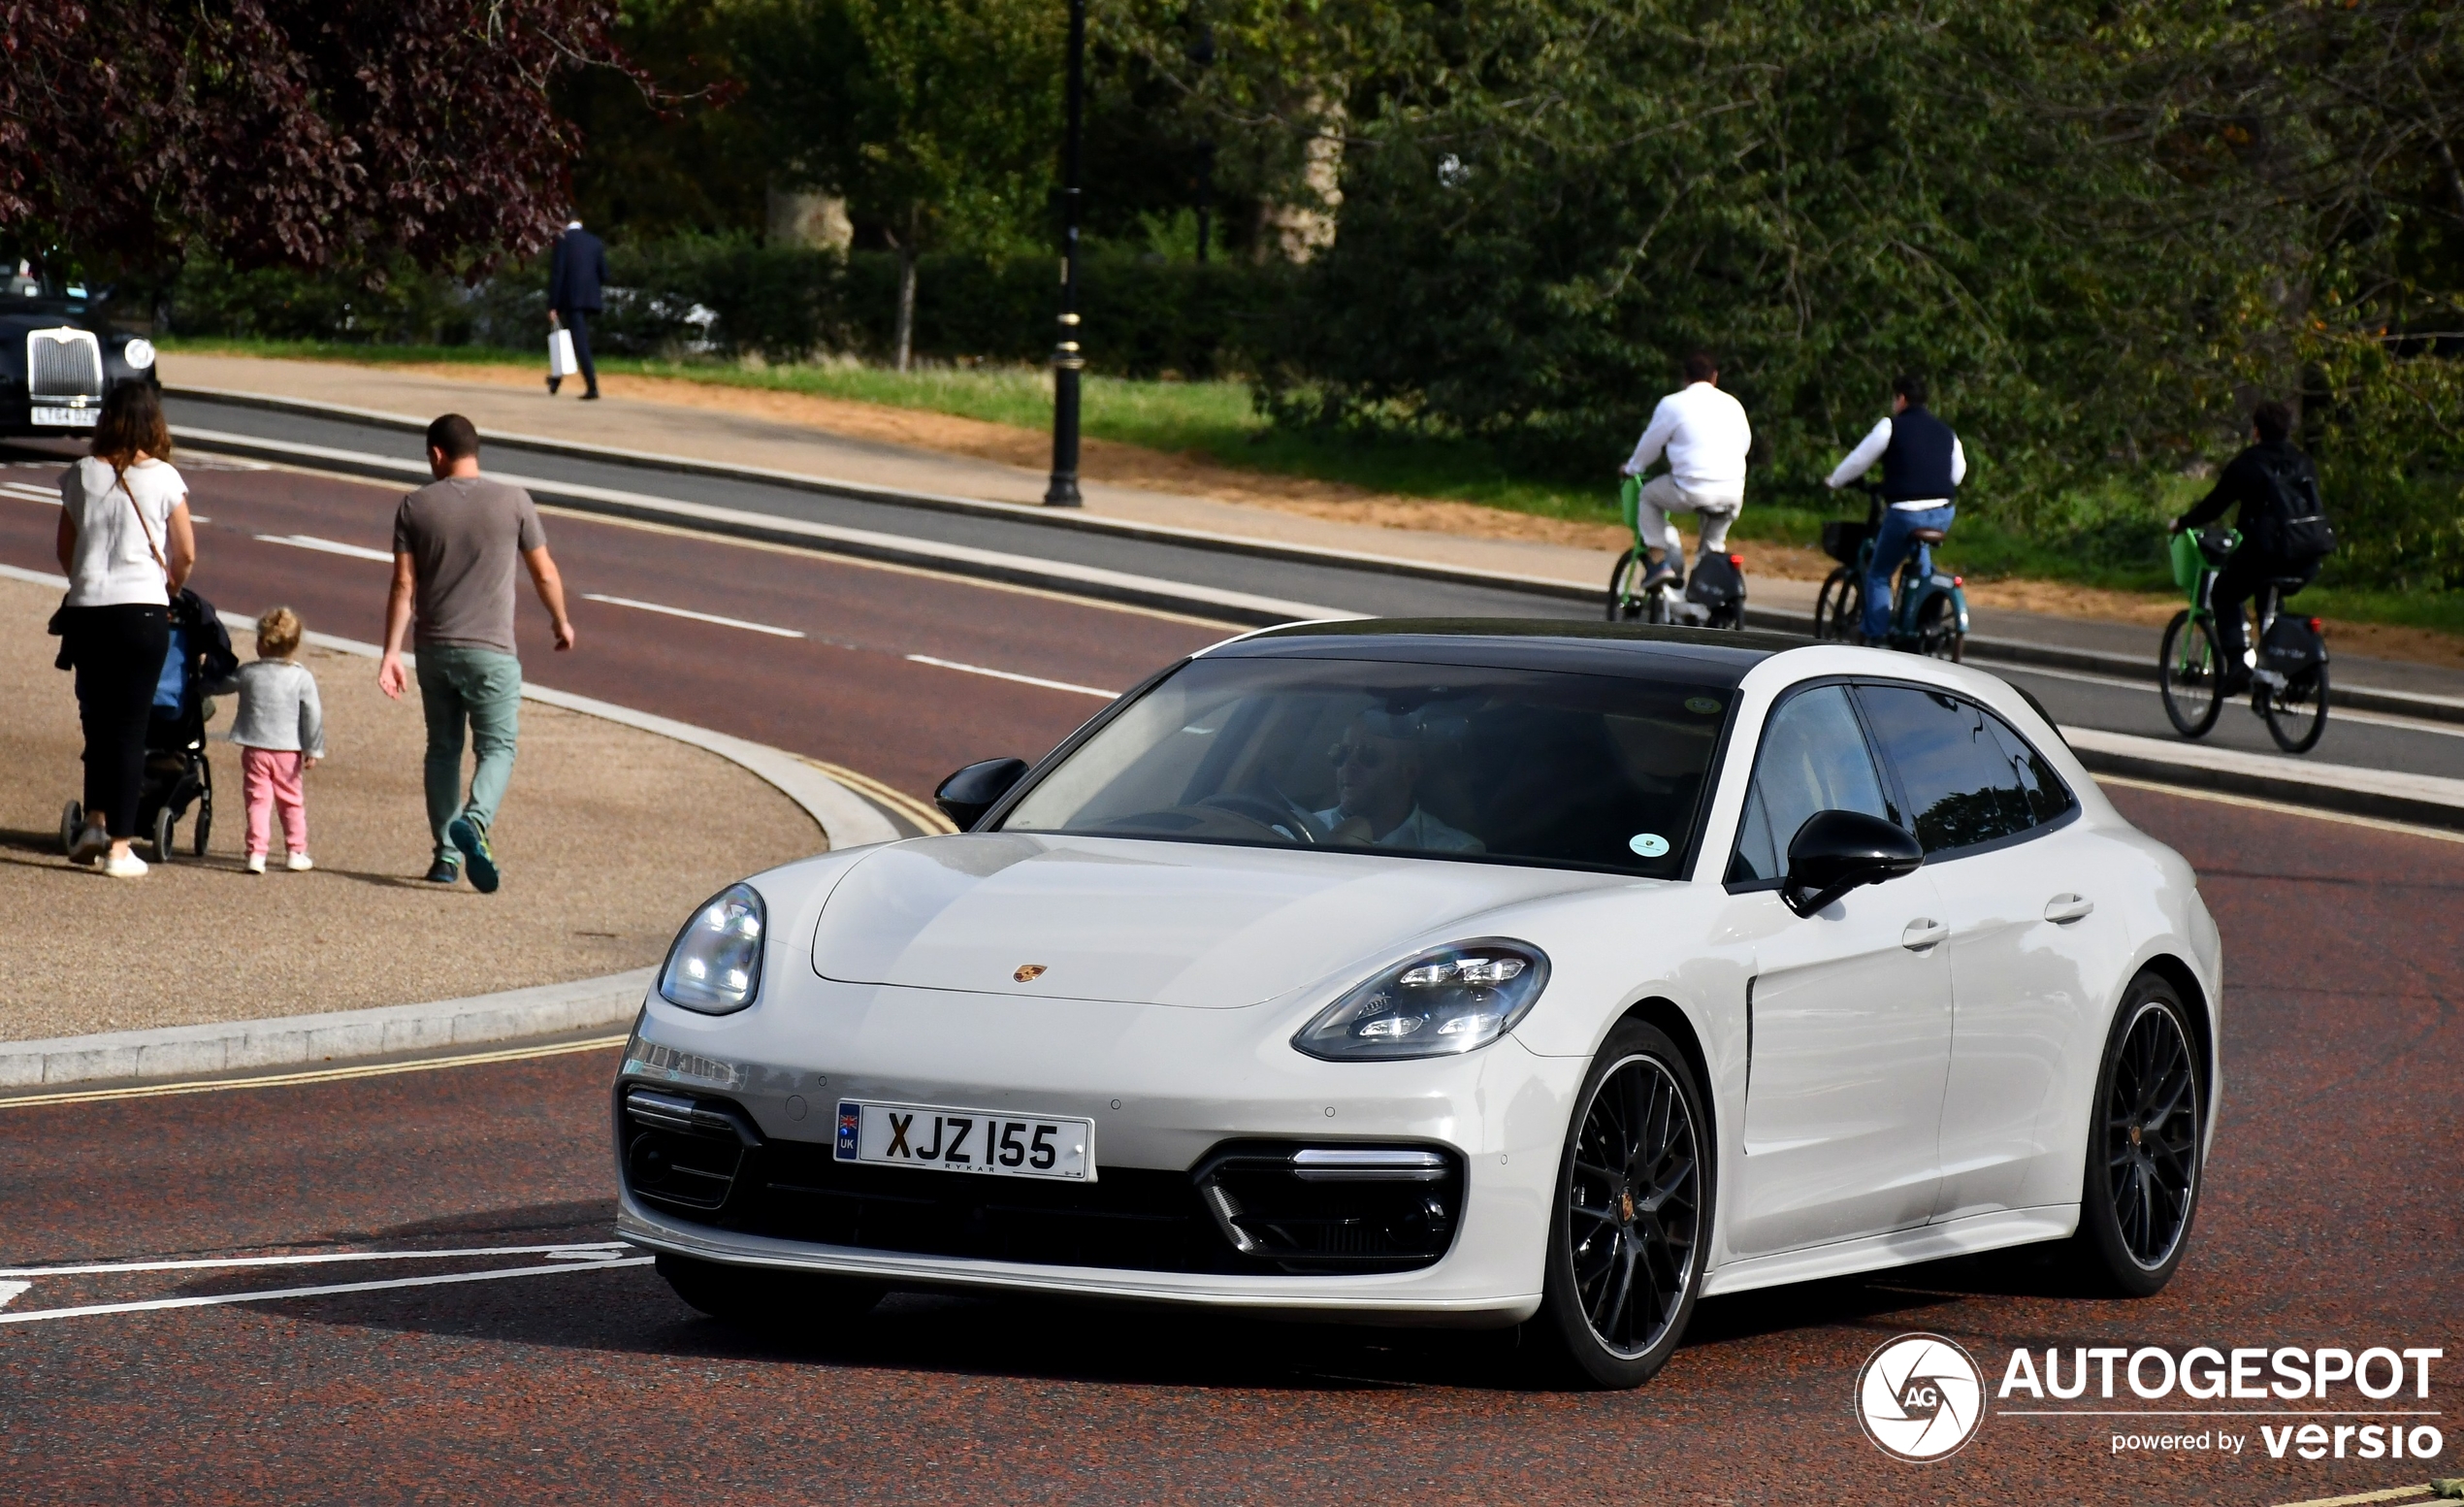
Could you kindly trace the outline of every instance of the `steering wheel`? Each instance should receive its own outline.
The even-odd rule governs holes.
[[[1284,798],[1280,801],[1246,793],[1225,793],[1206,798],[1195,803],[1199,806],[1220,810],[1312,845],[1321,841],[1314,823],[1308,814]]]

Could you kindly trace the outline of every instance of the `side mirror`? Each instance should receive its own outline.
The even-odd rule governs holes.
[[[1014,756],[973,763],[949,775],[936,790],[933,803],[962,831],[970,830],[1010,791],[1030,769],[1026,762]]]
[[[1799,917],[1814,914],[1855,887],[1881,882],[1912,872],[1921,866],[1924,852],[1914,836],[1896,824],[1863,813],[1834,809],[1817,812],[1804,822],[1789,845],[1787,876],[1780,891],[1784,902]]]

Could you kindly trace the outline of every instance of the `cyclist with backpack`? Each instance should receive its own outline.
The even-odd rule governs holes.
[[[1920,577],[1930,571],[1930,546],[1942,541],[1956,516],[1956,494],[1966,474],[1965,451],[1953,429],[1927,410],[1928,388],[1923,377],[1908,373],[1893,380],[1891,410],[1825,480],[1833,491],[1865,475],[1878,461],[1883,468],[1882,498],[1887,505],[1876,533],[1864,591],[1861,638],[1877,645],[1889,641],[1893,602],[1892,577],[1908,554],[1916,553]]]
[[[2290,443],[2291,413],[2286,404],[2271,400],[2257,404],[2252,414],[2252,443],[2224,467],[2209,495],[2171,524],[2172,534],[2204,527],[2237,505],[2242,541],[2223,565],[2208,596],[2222,662],[2219,695],[2229,698],[2250,687],[2243,611],[2247,603],[2272,581],[2284,580],[2283,594],[2288,596],[2313,580],[2335,541],[2325,515],[2315,469],[2310,459]]]

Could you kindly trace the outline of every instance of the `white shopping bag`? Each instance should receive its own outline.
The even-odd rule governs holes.
[[[578,369],[570,329],[559,328],[551,332],[548,341],[550,377],[560,378],[577,374]]]

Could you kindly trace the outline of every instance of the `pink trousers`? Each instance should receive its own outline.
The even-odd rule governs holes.
[[[252,858],[269,853],[272,812],[278,806],[290,853],[306,853],[308,845],[302,783],[303,754],[297,750],[277,750],[242,746],[243,790],[245,811],[245,853]]]

